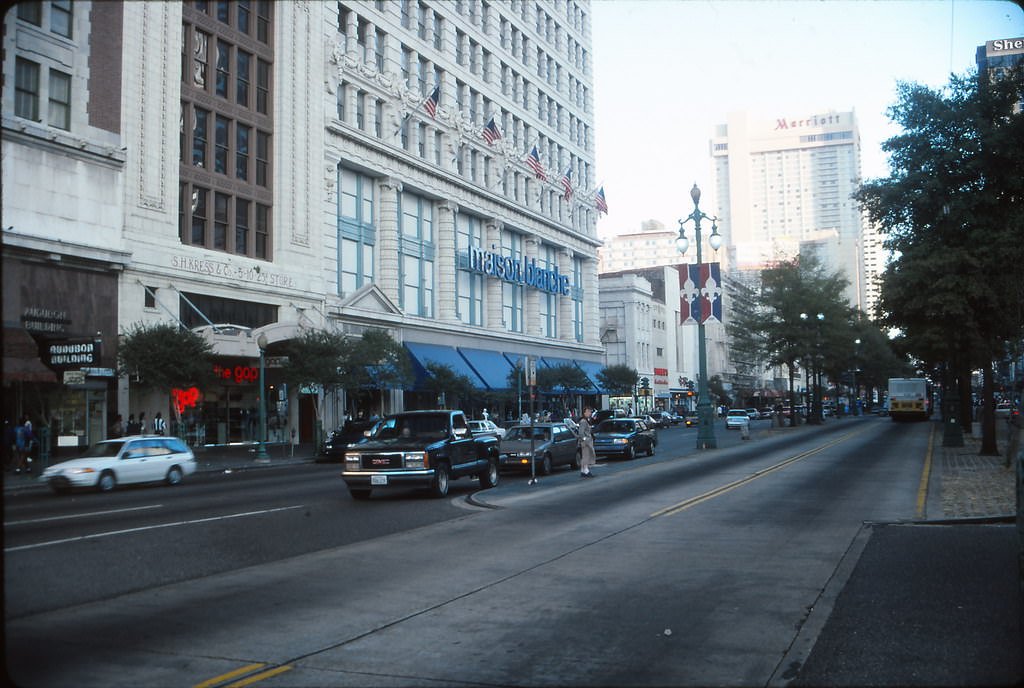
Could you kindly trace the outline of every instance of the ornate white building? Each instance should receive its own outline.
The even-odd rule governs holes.
[[[262,333],[271,357],[306,327],[356,334],[376,326],[406,345],[421,376],[429,360],[450,364],[486,390],[504,388],[514,360],[530,354],[550,365],[575,361],[592,376],[602,361],[597,312],[597,252],[589,2],[585,0],[520,1],[190,2],[103,3],[82,1],[8,12],[5,16],[3,154],[5,351],[27,335],[40,347],[68,338],[104,340],[95,362],[66,389],[84,396],[53,432],[85,442],[97,440],[114,414],[169,412],[167,400],[142,395],[129,378],[111,378],[116,336],[139,323],[176,322],[205,333],[214,347],[224,383],[204,391],[189,413],[197,442],[251,440],[259,389],[252,379]],[[271,367],[268,385],[276,440],[293,428],[304,441],[313,431],[309,390],[284,389]],[[4,378],[5,387],[64,384],[54,370],[23,351],[24,379]],[[379,407],[393,410],[424,401],[414,390],[380,390]],[[346,400],[335,398],[326,422],[334,424]],[[20,396],[7,412],[33,412]],[[76,267],[68,289],[45,288],[64,279]],[[13,296],[6,288],[9,274],[20,280]],[[75,421],[78,408],[92,421]]]

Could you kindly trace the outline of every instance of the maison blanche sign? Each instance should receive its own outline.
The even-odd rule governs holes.
[[[469,250],[469,270],[495,277],[508,282],[522,284],[553,294],[562,296],[570,294],[570,277],[560,274],[557,265],[552,271],[537,266],[535,258],[527,260],[524,256],[521,260],[472,247]]]

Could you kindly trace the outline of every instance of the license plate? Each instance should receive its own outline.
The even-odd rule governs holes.
[[[370,484],[376,486],[380,486],[387,485],[388,479],[386,475],[373,475],[371,477]]]

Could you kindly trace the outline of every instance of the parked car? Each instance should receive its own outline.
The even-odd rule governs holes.
[[[176,437],[142,435],[126,437],[98,442],[85,451],[80,457],[49,466],[40,477],[56,493],[66,493],[75,488],[94,488],[100,491],[110,491],[118,485],[164,481],[169,485],[178,485],[185,476],[193,474],[196,470],[196,462],[192,450]]]
[[[752,420],[758,420],[762,418],[761,412],[755,408],[747,408],[746,411],[751,421]]]
[[[503,437],[506,431],[492,421],[488,420],[469,420],[468,424],[474,435],[490,435],[500,439]]]
[[[672,423],[672,419],[669,413],[659,410],[655,410],[648,413],[649,422],[660,428],[668,428]]]
[[[739,429],[744,425],[749,425],[750,419],[747,411],[742,409],[734,409],[728,411],[726,417],[726,429]]]
[[[657,442],[657,435],[655,429],[649,426],[645,420],[632,418],[613,418],[602,421],[593,430],[595,451],[598,456],[605,455],[620,455],[627,459],[633,459],[639,452],[645,452],[649,456],[653,456]]]
[[[1010,416],[1014,406],[1012,401],[1000,401],[996,403],[995,410],[995,418],[1005,418]]]
[[[342,428],[332,431],[325,442],[323,452],[325,456],[324,461],[340,461],[344,459],[345,451],[359,443],[365,441],[372,432],[379,420],[350,420],[345,422]]]
[[[564,465],[579,469],[579,460],[577,436],[565,423],[540,423],[532,425],[517,425],[508,429],[499,443],[499,465],[501,469],[531,471],[531,457],[535,457],[537,474],[549,475],[554,467]],[[533,448],[531,454],[531,441]]]
[[[625,410],[615,408],[617,409],[603,409],[595,411],[592,422],[596,424],[604,420],[611,418],[623,418],[627,415]]]

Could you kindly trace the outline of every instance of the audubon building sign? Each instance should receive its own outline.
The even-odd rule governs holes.
[[[523,258],[519,260],[474,247],[470,247],[468,251],[469,267],[470,271],[496,277],[508,282],[526,285],[548,293],[563,296],[570,294],[570,278],[559,273],[557,266],[552,270],[536,266],[536,259]]]

